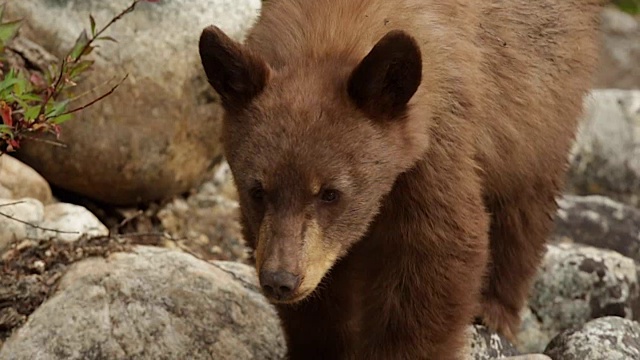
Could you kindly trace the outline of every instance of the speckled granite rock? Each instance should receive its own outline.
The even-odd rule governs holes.
[[[553,360],[627,360],[640,359],[640,323],[618,317],[603,317],[589,322],[583,325],[565,331],[554,338],[545,349],[545,354],[549,355]]]
[[[517,344],[515,344],[518,350],[525,353],[529,353],[542,352],[554,334],[550,334],[544,329],[540,320],[536,317],[528,306],[525,306],[521,313],[521,323],[519,331],[517,335]]]
[[[545,257],[537,278],[532,288],[529,307],[539,325],[537,337],[529,337],[537,342],[522,345],[530,351],[541,351],[540,347],[560,332],[599,317],[610,316],[618,316],[631,319],[640,312],[639,301],[638,277],[634,261],[615,252],[577,244],[548,245],[548,252]],[[522,342],[527,338],[521,338]]]
[[[480,325],[474,325],[468,329],[469,342],[469,346],[471,354],[470,358],[476,360],[488,360],[510,356],[519,355],[519,353],[511,343],[503,337],[493,332],[489,331],[487,327]]]
[[[57,292],[36,310],[25,324],[6,341],[0,352],[0,360],[71,360],[136,359],[140,360],[177,359],[203,360],[218,359],[242,359],[279,360],[284,358],[284,338],[274,309],[257,290],[257,280],[253,269],[246,265],[221,262],[208,263],[182,252],[150,247],[138,247],[131,253],[115,253],[106,258],[91,258],[75,264],[61,279]]]

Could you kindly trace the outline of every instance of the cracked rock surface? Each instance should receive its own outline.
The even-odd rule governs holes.
[[[559,202],[560,208],[556,216],[554,236],[563,240],[615,251],[640,263],[640,209],[615,201],[606,197],[594,195],[590,196],[579,196],[565,195]]]
[[[2,360],[35,359],[59,360],[87,359],[280,359],[284,357],[284,340],[274,310],[257,291],[255,277],[251,268],[243,264],[222,262],[208,263],[181,252],[151,247],[136,247],[132,253],[115,253],[106,258],[91,258],[75,264],[61,280],[57,292],[32,314],[26,324],[8,339],[0,352]]]
[[[570,329],[556,336],[547,347],[544,353],[554,360],[619,360],[640,359],[640,323],[618,317],[603,317],[589,322],[581,326]]]

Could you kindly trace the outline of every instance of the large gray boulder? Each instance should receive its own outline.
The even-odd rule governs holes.
[[[0,351],[0,360],[47,360],[150,359],[204,359],[283,359],[285,350],[283,335],[273,307],[260,295],[252,268],[238,263],[223,262],[207,263],[185,253],[152,247],[138,247],[131,253],[115,253],[106,258],[91,258],[75,264],[63,277],[56,293],[34,312],[23,327],[16,331],[6,342]]]
[[[595,88],[640,89],[640,44],[640,17],[629,14],[619,10],[615,5],[611,5],[602,11],[602,41],[599,72],[596,73]]]
[[[67,147],[52,146],[41,142],[26,141],[16,156],[30,165],[50,182],[62,188],[108,203],[122,205],[161,199],[186,191],[199,183],[205,173],[221,154],[219,141],[221,108],[216,96],[207,83],[200,63],[197,46],[200,33],[205,26],[215,23],[235,39],[241,39],[261,8],[261,0],[169,0],[156,3],[140,2],[134,11],[119,21],[104,34],[116,38],[118,43],[103,41],[90,57],[96,60],[95,67],[73,92],[79,94],[102,85],[83,99],[88,101],[109,89],[103,83],[120,79],[128,72],[129,78],[110,97],[77,114],[76,118],[63,124],[61,140]],[[99,27],[131,4],[132,0],[21,0],[7,2],[7,11],[12,18],[21,17],[25,19],[22,35],[35,41],[57,56],[62,56],[70,49],[83,29],[89,29],[89,13],[93,14]]]
[[[607,90],[594,90],[585,100],[586,112],[570,157],[571,164],[568,187],[571,192],[581,195],[604,195],[631,205],[640,205],[640,90],[627,91],[611,89]]]
[[[640,263],[640,209],[598,195],[586,196],[578,196],[566,195],[558,201],[559,207],[555,220],[555,229],[553,237],[557,240],[584,244],[599,248],[613,250]]]
[[[590,321],[583,325],[569,329],[558,335],[551,341],[545,350],[545,354],[549,355],[554,360],[623,360],[640,359],[640,326],[638,322],[618,317],[604,317]]]

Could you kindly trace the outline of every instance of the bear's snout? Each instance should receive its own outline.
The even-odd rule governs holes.
[[[296,292],[300,284],[300,276],[283,270],[274,271],[262,270],[259,275],[259,280],[265,296],[280,301],[286,301],[291,299]]]

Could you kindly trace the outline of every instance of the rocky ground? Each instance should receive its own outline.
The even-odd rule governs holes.
[[[237,199],[230,171],[216,148],[180,149],[181,142],[206,141],[188,136],[193,129],[173,129],[182,135],[173,138],[172,132],[154,133],[155,141],[174,148],[158,154],[149,164],[139,139],[129,138],[113,148],[98,146],[101,162],[109,164],[77,183],[66,180],[92,171],[93,163],[84,156],[63,159],[53,151],[46,162],[0,155],[0,360],[45,359],[284,359],[284,340],[274,310],[261,295],[240,234]],[[608,8],[603,14],[605,33],[604,61],[594,91],[587,101],[587,113],[571,157],[569,186],[556,215],[556,227],[531,292],[516,345],[478,325],[468,328],[472,359],[490,359],[522,355],[519,359],[640,359],[640,191],[640,86],[639,19]],[[238,39],[259,8],[259,1],[214,1],[194,1],[183,8],[202,13],[205,2],[219,9],[207,15],[207,23],[223,17]],[[10,14],[25,14],[37,24],[24,32],[38,39],[45,32],[52,47],[68,43],[73,29],[49,30],[58,25],[36,21],[42,17],[35,1],[10,2]],[[129,71],[152,69],[152,77],[184,81],[185,86],[202,82],[184,66],[164,74],[162,54],[130,66]],[[135,173],[151,172],[167,160],[175,173],[184,165],[206,175],[203,182],[195,176],[158,182],[148,176],[135,177]],[[151,44],[132,51],[104,50],[102,64],[118,61],[135,63],[136,56],[160,46]],[[152,17],[163,18],[172,8],[168,6],[159,15],[142,12],[129,28],[123,24],[117,35],[127,37],[140,31]],[[69,4],[54,11],[71,20],[89,10],[73,2],[50,1],[46,5]],[[124,205],[139,186],[154,185],[142,205]],[[118,127],[104,127],[100,116],[92,122],[78,121],[76,127],[88,127],[96,134],[109,130],[119,135]],[[194,19],[183,31],[203,28],[204,16],[186,15],[175,21]],[[71,131],[70,143],[85,143],[74,154],[97,140]],[[203,100],[201,94],[196,113],[217,107],[215,99]],[[116,103],[105,103],[102,116],[119,117]],[[158,35],[176,45],[188,35],[181,33]],[[193,93],[183,89],[166,96],[179,99],[192,97]],[[164,123],[172,121],[173,112],[151,114]],[[92,7],[101,15],[110,11],[112,4]],[[156,86],[168,91],[165,84],[141,82],[153,92]],[[181,158],[189,151],[190,162],[179,164]],[[95,184],[101,190],[93,192],[84,182]],[[147,106],[142,94],[136,106]],[[145,119],[136,119],[132,126],[141,126]],[[128,1],[114,1],[118,7]],[[38,147],[29,154],[41,154]],[[161,199],[148,200],[161,193]]]

